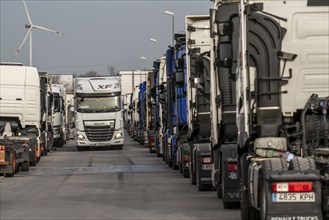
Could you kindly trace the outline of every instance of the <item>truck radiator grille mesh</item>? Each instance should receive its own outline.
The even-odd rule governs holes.
[[[112,128],[109,126],[86,126],[85,129],[86,134],[89,141],[94,142],[104,142],[112,140],[112,139],[114,132],[114,128]]]

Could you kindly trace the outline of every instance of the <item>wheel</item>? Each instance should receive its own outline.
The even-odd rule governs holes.
[[[37,162],[36,149],[35,145],[32,152],[33,156],[32,154],[32,160],[30,160],[29,165],[30,166],[36,166]]]
[[[7,178],[8,177],[13,177],[15,174],[17,168],[16,167],[16,158],[14,155],[13,160],[11,165],[12,167],[12,172],[11,173],[7,173],[5,174]]]
[[[172,152],[171,159],[172,169],[174,170],[178,170],[178,166],[176,160],[173,155],[173,154]]]
[[[21,165],[21,170],[24,171],[29,171],[29,161],[24,161]]]
[[[189,162],[189,179],[191,184],[194,185],[196,184],[196,175],[193,173],[192,164],[193,163]]]
[[[261,182],[260,189],[260,218],[261,220],[266,219],[267,215],[267,206],[266,193],[266,189],[264,179],[263,179],[259,182]]]
[[[316,168],[315,161],[313,159],[307,158],[295,157],[291,160],[290,164],[290,168],[293,170],[307,171],[311,170],[315,170]]]
[[[189,178],[189,171],[187,169],[183,168],[183,172],[182,173],[184,178]],[[186,162],[184,162],[183,167],[185,163]]]
[[[84,151],[89,150],[89,147],[78,147],[77,145],[77,151]]]
[[[218,189],[217,187],[217,197],[218,199],[222,199],[222,190],[220,186]]]
[[[248,154],[247,153],[243,153],[240,160],[240,168],[238,169],[241,173],[240,172],[241,182],[241,196],[240,205],[241,219],[244,220],[258,220],[259,218],[259,213],[252,207],[250,205],[248,193],[249,193],[248,188],[248,170],[249,162],[247,159]]]

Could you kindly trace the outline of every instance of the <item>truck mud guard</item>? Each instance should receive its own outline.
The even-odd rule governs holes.
[[[239,206],[240,198],[240,181],[238,177],[237,160],[237,144],[225,144],[220,147],[221,155],[220,161],[221,163],[220,168],[221,166],[220,173],[221,191],[222,195],[221,197],[223,201],[224,208],[234,208]]]
[[[211,144],[209,143],[202,143],[200,144],[196,144],[194,145],[195,149],[195,159],[196,177],[196,181],[197,187],[199,191],[208,190],[210,190],[212,185],[211,173],[212,171],[212,164],[213,160],[212,157]]]

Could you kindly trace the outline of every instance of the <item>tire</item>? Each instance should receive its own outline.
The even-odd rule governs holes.
[[[293,170],[303,171],[316,170],[316,168],[315,161],[313,159],[307,158],[295,157],[291,160],[290,164],[290,168]]]
[[[21,170],[25,172],[28,171],[29,171],[29,161],[24,161],[21,165]]]
[[[190,182],[192,185],[196,185],[196,176],[193,172],[192,168],[192,164],[193,163],[189,162],[189,178]],[[191,157],[190,160],[191,162]]]
[[[8,177],[14,177],[14,176],[16,172],[17,167],[16,166],[16,157],[14,156],[12,163],[11,167],[12,165],[12,172],[11,173],[7,173],[5,174],[7,178]]]
[[[260,190],[260,218],[261,220],[266,219],[267,213],[267,204],[266,193],[266,189],[264,181],[266,180],[262,179],[261,181]]]
[[[189,171],[187,169],[183,168],[182,174],[184,178],[189,178]],[[185,163],[185,162],[184,161],[184,163]],[[183,166],[184,166],[184,165],[183,164]]]
[[[215,194],[217,194],[217,198],[220,199],[222,199],[222,191],[221,187],[217,189],[217,193]],[[223,203],[224,203],[224,202],[223,201]],[[224,208],[225,208],[225,207],[224,206]]]
[[[244,220],[258,220],[259,218],[259,214],[254,208],[250,206],[249,198],[247,190],[242,190],[248,188],[248,169],[249,163],[247,159],[248,154],[244,152],[240,159],[240,166],[239,168],[241,180],[241,198],[240,205],[241,219]]]
[[[282,158],[272,158],[268,160],[264,160],[262,164],[262,169],[263,173],[266,173],[268,171],[283,171],[288,170],[287,162]]]
[[[78,147],[77,145],[77,151],[84,151],[89,150],[89,147]]]

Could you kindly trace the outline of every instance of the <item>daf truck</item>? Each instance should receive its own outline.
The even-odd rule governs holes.
[[[75,110],[76,108],[75,117],[76,136],[77,140],[76,145],[78,151],[89,149],[91,147],[97,148],[108,147],[119,149],[123,149],[124,141],[124,127],[121,97],[121,78],[118,76],[109,76],[105,77],[79,77],[75,78]]]

